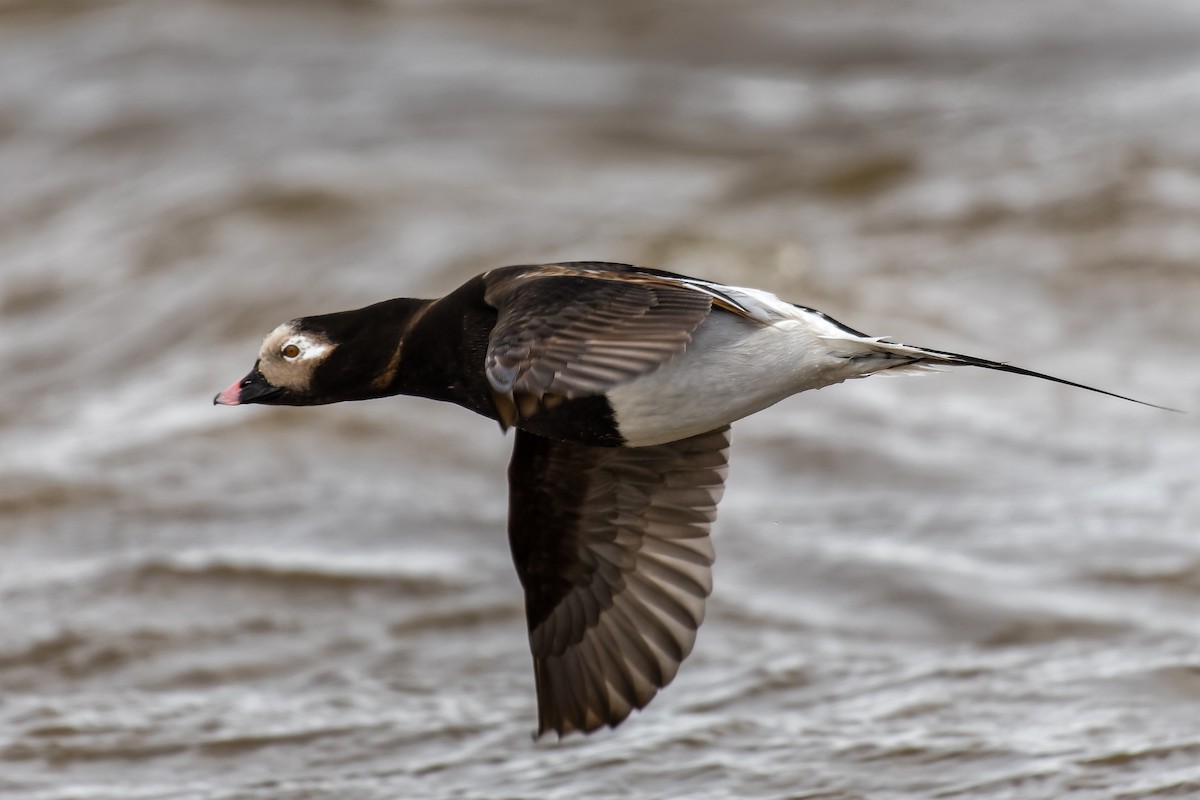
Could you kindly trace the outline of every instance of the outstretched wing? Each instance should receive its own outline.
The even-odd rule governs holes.
[[[714,555],[709,533],[723,489],[729,445],[728,426],[684,440],[643,448],[598,448],[550,440],[518,430],[510,470],[510,542],[518,575],[524,588],[539,710],[538,733],[588,731],[617,724],[649,702],[672,679],[691,650],[711,586],[711,567]]]
[[[484,370],[497,396],[516,400],[522,411],[535,409],[545,395],[569,398],[597,394],[652,370],[683,350],[691,340],[692,333],[710,312],[714,295],[690,284],[659,274],[604,264],[562,264],[494,270],[486,275],[485,301],[500,312],[490,338]],[[520,400],[532,397],[533,404]]]

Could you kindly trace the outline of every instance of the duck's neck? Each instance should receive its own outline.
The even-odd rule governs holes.
[[[388,302],[416,304],[406,308],[406,321],[396,340],[395,353],[380,375],[385,395],[406,394],[454,403],[493,419],[496,415],[484,369],[489,337],[496,320],[496,310],[483,301],[484,285],[476,278],[445,297],[434,301],[402,300]]]

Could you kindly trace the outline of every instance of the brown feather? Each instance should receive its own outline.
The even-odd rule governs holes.
[[[603,448],[554,441],[518,430],[510,472],[510,540],[517,571],[524,587],[539,706],[539,733],[586,731],[620,722],[635,708],[641,708],[674,677],[683,659],[690,653],[711,587],[712,547],[708,535],[723,488],[730,430],[726,427],[686,440],[644,448]]]
[[[653,370],[687,348],[694,330],[710,312],[714,296],[684,282],[656,275],[620,271],[611,266],[547,265],[494,271],[485,275],[485,301],[497,309],[499,316],[491,334],[485,367],[489,381],[497,392],[514,394],[522,419],[540,410],[542,404],[522,402],[519,396],[522,392],[540,400],[545,394],[571,398],[598,394]]]

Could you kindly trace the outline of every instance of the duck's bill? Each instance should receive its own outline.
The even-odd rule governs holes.
[[[269,384],[256,367],[242,379],[232,384],[214,397],[213,404],[232,406],[257,403],[271,404],[278,401],[283,393],[283,389]]]

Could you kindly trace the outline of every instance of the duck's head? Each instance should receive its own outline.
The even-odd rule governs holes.
[[[313,405],[333,401],[322,378],[339,344],[330,337],[329,332],[305,323],[305,319],[291,321],[278,326],[265,338],[254,366],[246,376],[215,396],[214,404],[228,405],[257,404],[280,405]]]
[[[404,391],[397,383],[401,346],[418,311],[431,301],[397,298],[358,309],[296,319],[278,326],[265,338],[254,366],[246,376],[215,396],[214,404],[226,405],[257,404],[303,406],[382,397]]]

